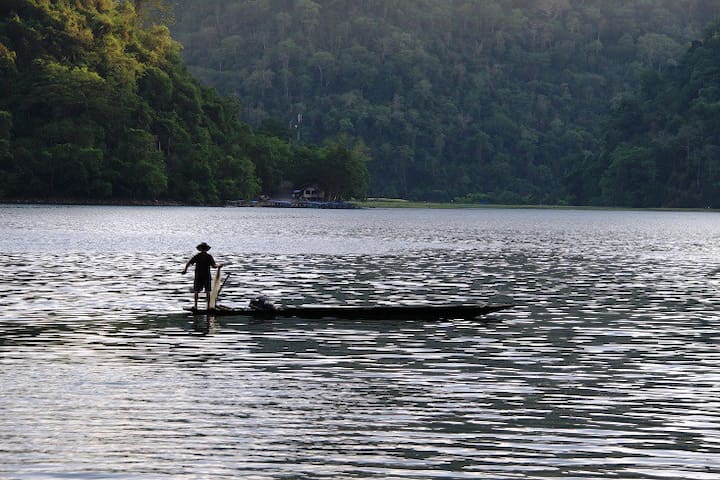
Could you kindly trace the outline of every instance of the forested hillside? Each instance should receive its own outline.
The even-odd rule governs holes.
[[[720,23],[715,23],[706,33],[701,41],[696,41],[678,65],[661,75],[649,71],[643,79],[639,95],[626,97],[614,107],[606,135],[606,146],[599,165],[607,166],[600,187],[604,198],[610,199],[611,204],[639,206],[706,207],[720,208]]]
[[[293,149],[286,139],[277,138],[270,128],[253,131],[239,119],[240,105],[229,97],[221,97],[213,89],[201,85],[187,71],[178,53],[180,45],[171,38],[168,28],[157,23],[156,13],[172,13],[162,1],[62,0],[3,0],[0,4],[0,176],[0,199],[57,200],[173,200],[195,203],[213,203],[229,199],[250,198],[276,189],[281,181],[323,180],[328,171],[340,180],[322,185],[336,197],[364,194],[368,184],[363,146],[349,141],[336,141],[321,148],[307,145]]]
[[[693,96],[685,87],[693,72],[687,62],[700,61],[717,66],[717,56],[683,55],[720,11],[717,0],[646,0],[609,2],[602,0],[222,0],[205,2],[179,0],[173,33],[185,47],[182,54],[196,77],[240,99],[246,120],[255,125],[266,119],[279,119],[288,139],[301,144],[345,134],[362,140],[371,148],[371,194],[430,200],[462,200],[503,203],[529,203],[706,206],[706,195],[684,194],[692,178],[699,186],[718,162],[707,156],[717,148],[705,129],[702,134],[709,143],[685,142],[685,150],[678,150],[682,138],[696,138],[698,127],[685,125],[684,114],[704,118],[715,111],[711,101],[684,111],[682,105]],[[666,158],[650,162],[658,142],[669,142],[659,129],[678,141],[661,152]],[[645,78],[646,97],[633,97]],[[621,115],[633,105],[639,117]],[[642,104],[649,100],[656,106],[645,112]],[[664,103],[674,112],[660,114]],[[657,133],[651,138],[641,134],[649,129]],[[647,117],[655,112],[662,125]],[[680,152],[686,160],[674,158]],[[714,98],[710,91],[703,98]]]

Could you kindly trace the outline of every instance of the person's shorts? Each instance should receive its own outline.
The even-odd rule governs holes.
[[[194,292],[202,292],[203,290],[207,292],[211,291],[211,276],[205,277],[196,277],[194,280]]]

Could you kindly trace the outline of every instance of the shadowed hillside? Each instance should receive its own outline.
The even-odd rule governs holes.
[[[179,0],[173,32],[184,46],[183,55],[195,76],[242,101],[245,119],[255,125],[268,118],[279,119],[292,142],[313,142],[342,133],[363,139],[371,148],[372,194],[416,199],[516,203],[635,204],[635,199],[617,197],[609,186],[613,173],[602,155],[607,114],[637,90],[646,71],[663,77],[679,60],[720,9],[718,2],[704,0],[668,0],[625,2],[554,0],[453,0],[367,0],[272,0],[195,2]],[[655,197],[641,203],[659,205],[674,202]]]

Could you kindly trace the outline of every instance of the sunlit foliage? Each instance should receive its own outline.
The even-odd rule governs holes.
[[[239,119],[240,105],[230,97],[222,97],[190,76],[179,56],[180,45],[171,38],[168,27],[161,22],[169,6],[160,1],[60,0],[10,0],[0,3],[0,171],[0,198],[42,200],[84,199],[107,200],[174,200],[198,203],[214,203],[229,199],[251,198],[261,193],[273,193],[273,187],[286,179],[294,156],[288,141],[253,131]],[[286,164],[280,166],[270,184],[258,177],[255,161],[265,169],[262,156],[273,158],[276,151]]]

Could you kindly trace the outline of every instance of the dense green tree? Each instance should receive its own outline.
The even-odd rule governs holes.
[[[632,202],[645,205],[660,199],[658,191],[667,179],[664,162],[659,162],[653,178],[660,184],[646,192],[652,199],[634,201],[635,196],[616,196],[621,165],[640,159],[636,154],[601,155],[608,125],[605,119],[641,84],[670,73],[688,46],[720,11],[719,3],[706,0],[665,0],[634,2],[554,0],[410,0],[376,1],[329,0],[297,1],[273,0],[195,2],[178,0],[177,21],[172,30],[184,46],[183,54],[192,72],[204,81],[240,98],[246,119],[254,125],[273,117],[295,126],[294,142],[318,143],[341,134],[363,139],[370,151],[371,194],[426,199],[476,198],[491,201],[574,203]],[[630,129],[646,128],[628,110],[623,121]],[[617,124],[609,129],[617,146],[628,139]],[[708,169],[707,152],[701,149],[691,162]],[[657,152],[657,148],[639,144],[640,151]]]
[[[707,29],[702,41],[696,41],[675,66],[669,66],[663,73],[651,72],[644,76],[641,89],[636,96],[626,98],[614,108],[609,119],[603,154],[599,158],[600,163],[607,166],[602,178],[603,203],[630,206],[707,207],[720,207],[720,62],[720,23],[716,23]]]
[[[598,204],[637,206],[716,206],[720,188],[720,143],[719,26],[702,29],[720,14],[720,4],[707,0],[665,0],[634,2],[555,0],[398,0],[386,1],[272,0],[192,2],[188,0],[10,0],[0,3],[0,175],[4,177],[0,198],[166,199],[203,203],[281,193],[289,184],[316,183],[332,198],[364,197],[367,193],[416,199],[516,203]],[[186,48],[172,39],[169,27]]]
[[[327,141],[323,147],[306,146],[298,147],[293,157],[288,179],[296,185],[317,184],[324,192],[327,200],[341,200],[351,198],[360,199],[365,198],[369,182],[369,176],[367,168],[369,157],[366,147],[362,142],[347,136],[341,136],[336,139]]]
[[[211,203],[275,193],[291,174],[294,153],[288,134],[279,130],[255,132],[239,119],[240,105],[230,97],[223,97],[191,77],[179,55],[180,45],[171,38],[167,25],[173,3],[160,0],[117,0],[73,1],[11,0],[0,4],[0,171],[4,179],[0,198],[67,199],[177,200],[198,203]],[[302,5],[304,28],[312,32],[316,10],[312,1]],[[284,55],[289,66],[295,47],[288,41]],[[228,50],[239,48],[231,38],[226,43]],[[289,93],[290,72],[286,72]]]
[[[254,196],[261,189],[255,177],[255,167],[247,156],[250,129],[238,119],[239,106],[191,78],[178,55],[180,49],[166,27],[157,23],[158,13],[167,12],[167,4],[156,0],[143,2],[14,0],[0,4],[0,172],[5,180],[0,195],[5,198],[57,199],[76,198],[141,200],[156,199],[181,200],[201,203]]]

